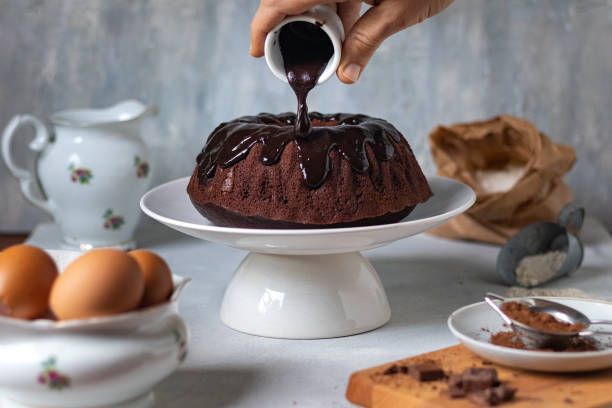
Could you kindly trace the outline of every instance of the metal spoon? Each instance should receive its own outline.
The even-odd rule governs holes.
[[[483,300],[508,324],[528,348],[543,348],[562,349],[568,345],[574,338],[583,337],[589,338],[595,335],[612,335],[612,332],[602,331],[595,331],[591,329],[591,325],[612,325],[612,321],[602,320],[590,320],[586,315],[575,309],[559,303],[539,298],[523,298],[516,300],[529,306],[531,311],[548,313],[560,321],[571,324],[580,323],[585,326],[585,330],[564,333],[543,331],[531,327],[512,319],[506,315],[494,301],[494,299],[505,303],[506,299],[493,293],[487,293]]]

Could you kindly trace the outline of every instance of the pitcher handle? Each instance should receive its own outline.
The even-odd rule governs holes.
[[[39,183],[37,175],[17,165],[14,161],[11,152],[11,146],[13,138],[18,129],[27,124],[33,125],[35,132],[35,138],[30,142],[29,147],[33,152],[42,152],[49,143],[49,132],[43,123],[38,119],[31,115],[17,115],[12,118],[4,130],[2,137],[2,143],[1,148],[2,152],[2,156],[8,168],[15,178],[19,179],[21,190],[28,201],[53,215],[53,207],[47,198],[39,198],[36,194],[37,187]]]

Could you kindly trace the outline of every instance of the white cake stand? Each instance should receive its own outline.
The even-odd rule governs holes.
[[[438,176],[431,176],[427,178],[434,194],[425,204],[419,204],[405,220],[397,223],[365,227],[326,229],[280,230],[232,228],[216,226],[200,215],[192,205],[186,192],[188,178],[181,178],[156,187],[141,197],[141,208],[147,215],[168,226],[191,236],[250,251],[237,269],[226,290],[221,309],[221,319],[228,326],[244,333],[277,338],[306,339],[338,337],[365,332],[384,325],[390,318],[390,309],[385,292],[374,268],[358,251],[379,247],[403,238],[417,234],[439,225],[468,209],[475,202],[475,194],[469,187],[456,181]]]

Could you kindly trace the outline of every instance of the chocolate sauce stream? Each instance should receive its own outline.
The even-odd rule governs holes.
[[[308,137],[311,127],[306,100],[308,94],[316,85],[319,78],[333,54],[333,44],[325,32],[317,25],[301,21],[287,24],[281,28],[279,35],[279,43],[288,82],[295,93],[298,101],[297,118],[295,124],[296,134],[303,138]]]
[[[369,164],[365,150],[366,143],[370,145],[377,160],[384,161],[391,159],[394,153],[394,145],[390,139],[400,143],[401,136],[397,129],[385,120],[369,117],[364,115],[338,114],[325,115],[315,112],[309,112],[309,119],[315,122],[307,138],[297,137],[295,131],[296,116],[293,112],[276,115],[262,113],[256,116],[244,116],[218,126],[209,137],[207,142],[197,159],[199,170],[198,175],[200,183],[205,183],[207,178],[213,177],[217,166],[227,168],[246,158],[251,148],[259,142],[262,146],[260,160],[265,165],[272,165],[278,162],[285,146],[293,141],[297,145],[298,159],[306,185],[312,188],[318,188],[329,174],[330,168],[329,154],[335,148],[343,158],[348,161],[354,170],[361,173],[368,170]]]

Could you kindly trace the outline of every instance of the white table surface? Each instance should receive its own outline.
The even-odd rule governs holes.
[[[405,239],[384,247],[364,252],[378,272],[386,290],[392,311],[391,321],[383,327],[368,333],[348,337],[322,340],[282,340],[256,337],[237,332],[224,326],[219,319],[219,309],[226,285],[246,252],[185,236],[160,225],[146,225],[138,231],[137,238],[140,247],[152,250],[164,257],[175,274],[193,278],[193,283],[186,289],[181,301],[180,311],[191,331],[191,345],[187,359],[179,370],[156,387],[156,407],[190,408],[227,407],[350,407],[344,395],[350,373],[358,370],[452,345],[457,343],[446,326],[447,316],[457,308],[481,300],[486,291],[504,293],[507,288],[496,274],[495,263],[499,247],[472,243],[451,241],[423,234]],[[587,218],[583,231],[583,239],[586,244],[585,259],[582,268],[572,276],[550,283],[546,288],[578,288],[595,297],[610,300],[612,295],[612,239],[597,221]],[[57,226],[43,223],[33,233],[28,243],[51,249],[59,249]]]

